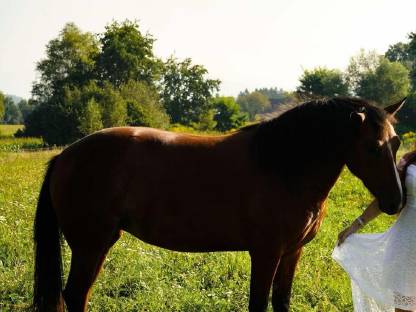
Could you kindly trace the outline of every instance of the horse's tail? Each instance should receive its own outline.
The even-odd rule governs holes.
[[[56,215],[52,206],[50,191],[50,178],[57,156],[55,156],[49,163],[45,177],[41,189],[38,201],[34,225],[35,264],[34,273],[34,287],[33,310],[39,312],[50,311],[59,312],[64,311],[62,292],[62,270],[61,247],[61,234]]]

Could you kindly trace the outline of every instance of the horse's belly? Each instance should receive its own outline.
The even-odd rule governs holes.
[[[209,215],[194,217],[189,216],[180,218],[159,214],[158,217],[148,217],[140,219],[131,217],[129,223],[124,225],[123,229],[133,235],[147,243],[161,247],[177,251],[203,252],[210,251],[227,251],[246,250],[245,235],[242,233],[241,226],[234,221],[222,219],[221,221],[216,221]]]
[[[156,246],[174,251],[185,252],[208,252],[231,251],[245,251],[249,248],[243,244],[232,242],[228,240],[224,241],[206,240],[207,239],[199,240],[179,239],[177,240],[173,238],[169,239],[164,238],[154,239],[155,238],[146,239],[141,237],[137,237],[147,243]]]
[[[242,251],[248,249],[246,245],[242,242],[234,239],[222,238],[219,239],[215,237],[199,236],[193,235],[189,233],[170,233],[170,235],[164,235],[163,232],[159,235],[144,235],[139,231],[133,231],[130,229],[126,229],[126,231],[143,241],[149,244],[175,251],[192,252],[228,251]]]

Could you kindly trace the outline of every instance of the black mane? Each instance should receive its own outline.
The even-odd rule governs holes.
[[[318,100],[307,102],[285,111],[276,118],[243,128],[242,131],[254,131],[253,137],[250,148],[250,152],[258,166],[272,173],[277,173],[281,176],[295,178],[307,171],[320,162],[326,161],[334,157],[345,157],[346,150],[357,134],[357,129],[351,119],[351,112],[360,112],[365,113],[366,119],[374,128],[381,135],[385,127],[387,115],[383,110],[361,99],[355,98],[331,98],[333,99]]]

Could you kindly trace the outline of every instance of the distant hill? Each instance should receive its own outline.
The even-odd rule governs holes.
[[[7,94],[5,96],[11,97],[14,103],[17,104],[22,100],[23,100],[23,98],[15,95]]]

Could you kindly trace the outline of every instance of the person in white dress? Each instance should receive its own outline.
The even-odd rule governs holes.
[[[351,279],[353,303],[355,312],[383,312],[416,311],[416,143],[414,151],[407,154],[400,160],[397,166],[401,177],[405,198],[404,206],[397,220],[386,232],[377,234],[354,234],[363,226],[381,214],[375,199],[364,212],[348,227],[339,234],[338,241],[332,256],[345,270]]]

